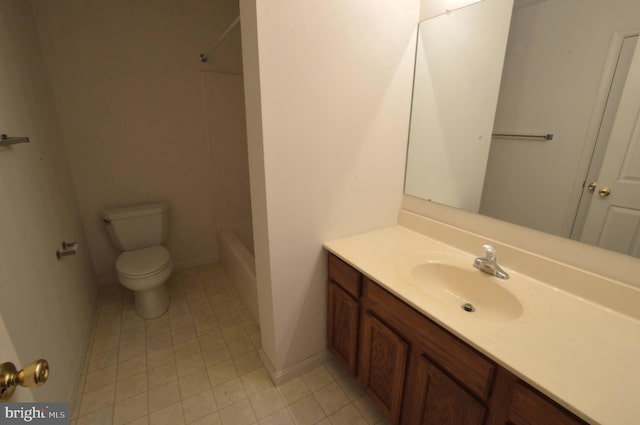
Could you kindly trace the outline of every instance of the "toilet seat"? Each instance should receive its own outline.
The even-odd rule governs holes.
[[[116,262],[116,268],[119,276],[130,279],[143,279],[152,276],[161,272],[171,264],[170,254],[168,250],[162,246],[158,245],[150,247],[131,251],[123,252],[118,258]]]

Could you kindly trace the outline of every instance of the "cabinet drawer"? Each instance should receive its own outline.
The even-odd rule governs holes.
[[[361,292],[361,274],[356,270],[340,259],[333,254],[329,254],[328,269],[329,279],[337,284],[356,299],[360,298]]]
[[[522,382],[517,382],[514,388],[510,407],[508,413],[508,423],[516,425],[530,425],[543,424],[566,425],[586,425],[586,423],[538,392]]]
[[[487,399],[493,382],[496,366],[482,355],[421,314],[369,279],[364,278],[364,288],[367,307],[373,311],[390,325],[403,334],[405,338],[416,343],[418,349],[431,361],[446,371],[465,386],[470,391],[483,399]]]

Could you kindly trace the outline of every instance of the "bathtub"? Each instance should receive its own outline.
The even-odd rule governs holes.
[[[255,271],[255,264],[251,223],[241,225],[236,225],[218,229],[218,237],[220,262],[232,278],[240,296],[247,307],[255,323],[259,325],[258,301]]]

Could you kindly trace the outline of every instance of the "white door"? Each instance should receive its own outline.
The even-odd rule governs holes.
[[[586,220],[581,240],[600,247],[634,256],[640,258],[640,42],[636,47],[611,133],[594,194]]]
[[[42,357],[48,361],[51,369],[48,382],[44,386],[30,391],[36,401],[69,401],[79,376],[95,303],[95,285],[66,158],[39,44],[28,2],[0,2],[0,57],[6,58],[0,62],[0,133],[30,137],[30,142],[0,148],[0,310],[2,330],[0,362],[12,361],[18,369]],[[62,241],[80,241],[80,248],[77,255],[57,260],[55,251],[61,248]],[[11,400],[16,401],[30,393],[29,389],[19,388]]]

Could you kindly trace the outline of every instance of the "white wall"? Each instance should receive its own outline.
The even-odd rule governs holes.
[[[321,244],[327,240],[396,223],[402,193],[416,29],[419,7],[418,0],[382,2],[332,0],[312,3],[289,0],[241,2],[252,200],[254,220],[260,315],[264,351],[278,374],[322,351],[326,346],[326,256]]]
[[[51,369],[49,380],[43,387],[32,389],[18,388],[16,401],[30,400],[29,391],[34,400],[69,402],[80,375],[95,308],[96,284],[83,231],[64,145],[33,19],[27,2],[12,0],[0,2],[0,100],[0,132],[15,136],[29,136],[31,143],[0,148],[0,295],[0,311],[11,341],[3,339],[0,362],[13,361],[19,368],[39,358],[48,359]],[[79,241],[78,254],[58,261],[55,254],[63,241]],[[12,343],[18,358],[4,348]]]
[[[103,278],[115,275],[113,265],[117,253],[109,241],[98,214],[105,207],[166,199],[171,205],[171,230],[167,244],[177,265],[182,266],[216,259],[213,165],[203,109],[201,71],[241,73],[240,39],[238,29],[210,57],[209,64],[202,65],[197,56],[208,49],[239,13],[237,1],[182,0],[103,1],[63,0],[31,2],[42,41],[47,69],[51,79],[82,215],[97,273]]]
[[[571,229],[602,113],[597,101],[610,44],[614,31],[640,28],[640,3],[622,0],[602,1],[567,0],[559,1],[549,0],[515,10],[512,23],[495,125],[497,131],[549,132],[555,134],[551,142],[537,142],[518,140],[494,140],[490,153],[481,210],[484,214],[543,231],[568,237]]]

